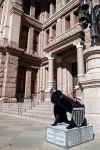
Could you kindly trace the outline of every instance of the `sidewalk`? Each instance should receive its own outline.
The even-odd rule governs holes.
[[[64,150],[64,149],[46,142],[45,140],[46,128],[49,125],[47,124],[30,120],[28,120],[17,118],[12,117],[5,115],[0,114],[0,150]],[[70,150],[100,150],[100,135],[96,136],[95,135],[95,140],[69,149]]]

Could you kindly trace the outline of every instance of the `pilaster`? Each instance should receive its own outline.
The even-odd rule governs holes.
[[[8,40],[9,44],[14,46],[17,47],[18,47],[19,43],[19,38],[20,30],[21,20],[21,16],[23,11],[16,8],[17,7],[12,6],[12,8],[10,10],[10,18],[9,29]]]
[[[57,21],[56,30],[56,36],[57,36],[61,35],[62,31],[62,22],[60,21],[62,21],[60,17]]]
[[[58,10],[61,9],[61,0],[56,0],[56,11],[60,11]]]
[[[29,28],[28,37],[27,50],[28,53],[33,54],[33,43],[34,45],[33,41],[34,33],[34,28],[32,27]]]
[[[62,91],[63,87],[62,88],[63,84],[62,73],[62,67],[60,65],[57,69],[57,89]]]
[[[16,89],[16,84],[17,72],[18,62],[18,58],[17,56],[13,56],[9,54],[9,51],[8,53],[7,51],[5,60],[4,73],[3,83],[2,90],[2,98],[6,99],[8,100],[9,98],[13,100],[11,101],[15,101]]]
[[[33,0],[31,0],[30,12],[30,16],[33,18],[35,18],[35,1]]]
[[[26,75],[25,88],[25,94],[24,99],[26,100],[30,99],[31,95],[31,77],[32,71],[29,69],[26,70]]]
[[[67,92],[67,87],[68,89],[67,85],[67,81],[68,83],[67,78],[67,72],[66,63],[64,63],[62,67],[62,72],[63,84],[62,82],[63,88],[62,86],[63,90],[63,92],[66,96]]]

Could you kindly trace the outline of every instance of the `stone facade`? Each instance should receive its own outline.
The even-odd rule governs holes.
[[[76,11],[79,4],[79,0],[15,0],[0,0],[0,98],[8,102],[10,98],[13,102],[18,101],[22,101],[29,100],[33,95],[37,96],[38,100],[43,101],[43,91],[45,94],[45,101],[50,100],[50,90],[53,86],[56,89],[61,90],[65,94],[74,97],[82,98],[86,106],[86,112],[89,119],[96,127],[100,118],[99,103],[100,96],[99,91],[100,87],[99,83],[100,77],[99,72],[100,74],[100,58],[99,53],[100,47],[90,48],[90,38],[89,27],[87,30],[83,31],[78,21],[77,11]],[[95,130],[100,132],[100,122],[99,127]],[[82,44],[85,38],[85,48]],[[80,83],[80,89],[76,84]],[[97,0],[96,5],[100,2]]]

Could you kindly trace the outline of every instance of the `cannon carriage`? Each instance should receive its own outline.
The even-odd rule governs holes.
[[[72,129],[70,128],[85,126],[87,125],[87,121],[85,117],[85,108],[84,104],[81,104],[80,101],[77,101],[65,95],[59,90],[58,90],[54,92],[53,92],[51,97],[51,101],[54,105],[54,112],[55,120],[53,124],[51,125],[55,126],[59,123],[65,122],[65,123],[69,124],[67,128]],[[72,114],[71,120],[68,120],[67,113],[68,112]]]

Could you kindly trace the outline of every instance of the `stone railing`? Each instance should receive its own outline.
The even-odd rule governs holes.
[[[69,38],[80,32],[82,32],[82,29],[80,25],[79,24],[79,23],[75,25],[74,28],[71,29],[67,31],[61,35],[55,38],[50,40],[48,45],[45,46],[44,49],[45,50],[61,42],[62,42],[68,38]]]

